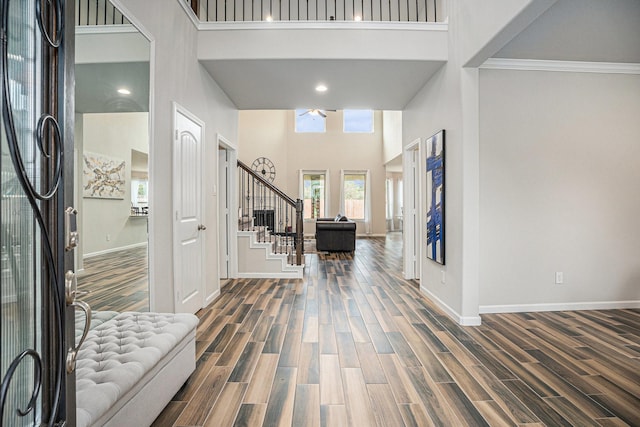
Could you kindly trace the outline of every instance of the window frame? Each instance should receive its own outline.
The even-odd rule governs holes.
[[[343,170],[341,174],[340,192],[341,198],[340,202],[341,204],[341,214],[345,215],[348,218],[356,222],[363,222],[367,221],[367,199],[367,195],[371,193],[366,190],[370,187],[370,179],[368,170]],[[361,175],[364,177],[363,202],[363,217],[350,217],[346,212],[345,184],[346,180],[345,177],[350,175]]]
[[[320,170],[300,169],[299,172],[299,197],[302,201],[304,206],[305,197],[304,196],[304,189],[305,175],[324,175],[324,210],[323,214],[318,217],[327,217],[329,211],[329,203],[330,199],[329,195],[330,181],[329,169]],[[303,222],[313,222],[317,220],[317,218],[305,218],[303,215]]]

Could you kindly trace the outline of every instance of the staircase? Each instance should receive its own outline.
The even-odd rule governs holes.
[[[245,164],[238,160],[238,180],[240,216],[238,222],[238,277],[245,278],[302,278],[304,268],[302,224],[302,200],[294,200]]]

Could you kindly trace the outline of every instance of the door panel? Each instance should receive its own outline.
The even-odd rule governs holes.
[[[1,280],[0,285],[0,372],[2,379],[0,398],[0,424],[10,426],[51,425],[74,421],[75,401],[74,375],[65,369],[66,352],[73,340],[73,327],[65,329],[66,320],[73,319],[73,307],[66,305],[64,295],[64,271],[67,258],[64,247],[64,227],[62,221],[65,202],[65,176],[74,169],[64,160],[73,158],[73,140],[65,139],[66,124],[73,126],[73,113],[70,122],[65,122],[65,108],[73,109],[73,101],[68,99],[68,92],[73,83],[67,74],[68,61],[74,51],[65,47],[73,45],[73,26],[64,26],[63,8],[60,1],[36,2],[0,0],[0,23],[3,42],[0,48],[2,109],[0,179],[1,206],[0,239]]]
[[[218,153],[219,157],[218,168],[218,184],[217,188],[219,213],[218,212],[219,224],[218,240],[219,256],[219,275],[220,279],[225,279],[229,277],[228,269],[229,260],[228,256],[229,212],[228,187],[229,183],[228,174],[228,154],[226,149],[219,148]]]
[[[203,135],[203,125],[188,113],[180,109],[176,109],[175,116],[174,178],[175,188],[174,202],[175,218],[175,227],[174,246],[176,250],[174,258],[174,263],[176,298],[176,311],[180,311],[194,313],[203,306],[204,285],[203,268],[203,234],[206,228],[202,222],[201,148]]]

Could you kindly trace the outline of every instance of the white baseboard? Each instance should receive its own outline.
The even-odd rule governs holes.
[[[117,252],[125,250],[130,249],[147,246],[149,242],[142,242],[140,243],[139,243],[123,246],[90,253],[84,254],[83,258],[89,258],[110,253]]]
[[[567,311],[590,310],[630,309],[636,308],[640,308],[640,301],[636,300],[629,301],[614,301],[592,302],[553,303],[539,304],[524,304],[502,305],[487,305],[478,307],[480,314],[503,313],[535,312],[546,311]]]
[[[239,272],[237,276],[239,278],[249,278],[253,279],[256,278],[258,279],[263,278],[272,279],[289,278],[300,279],[303,277],[301,273],[296,271],[285,272],[262,273],[258,272],[259,273],[249,272]]]
[[[421,286],[419,290],[435,303],[440,308],[445,311],[445,313],[459,324],[463,326],[477,326],[481,325],[481,320],[480,316],[462,316],[449,306],[443,301],[427,289]]]
[[[220,289],[218,289],[210,295],[205,299],[205,307],[207,306],[217,299],[220,295]]]

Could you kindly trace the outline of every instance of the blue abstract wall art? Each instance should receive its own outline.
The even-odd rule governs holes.
[[[426,172],[427,222],[426,226],[427,242],[427,258],[431,259],[440,264],[445,264],[445,154],[444,146],[445,142],[445,130],[442,130],[426,140]]]

